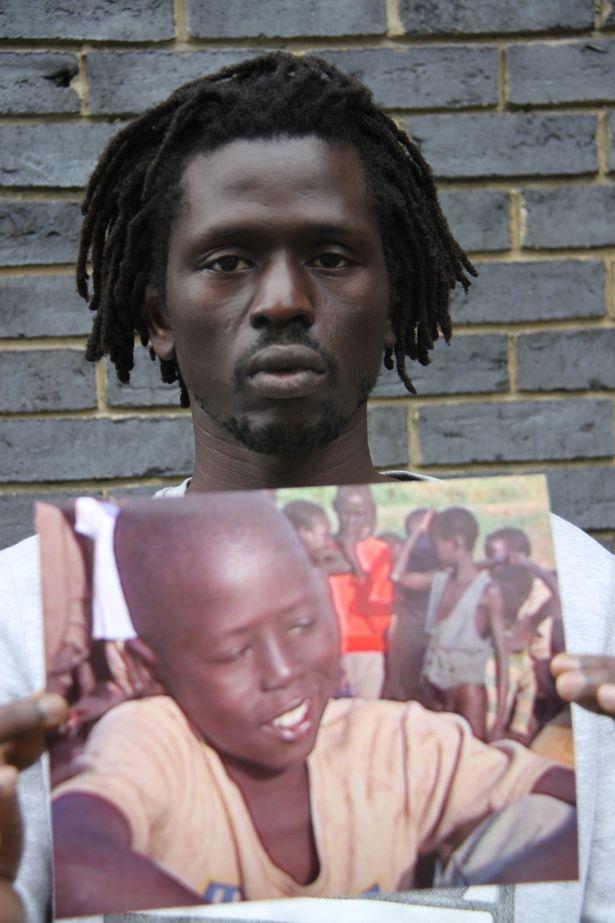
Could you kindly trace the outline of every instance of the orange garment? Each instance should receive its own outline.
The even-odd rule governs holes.
[[[328,577],[335,610],[340,624],[342,640],[342,653],[361,652],[385,652],[387,648],[386,637],[393,613],[394,589],[390,576],[392,568],[392,553],[387,543],[376,538],[370,537],[357,543],[356,549],[357,557],[365,576],[360,578],[354,573],[334,574]]]
[[[419,854],[438,847],[459,830],[531,792],[537,782],[553,764],[510,740],[487,746],[473,736],[466,721],[455,714],[432,714],[416,703],[343,699],[328,703],[313,749],[307,760],[310,783],[311,814],[320,868],[316,880],[302,886],[269,858],[239,788],[228,775],[216,751],[196,735],[176,703],[165,695],[119,704],[96,725],[78,762],[78,774],[53,792],[55,799],[69,793],[89,794],[110,802],[126,819],[132,849],[147,856],[209,902],[298,897],[323,897],[393,891],[414,886],[414,868]]]

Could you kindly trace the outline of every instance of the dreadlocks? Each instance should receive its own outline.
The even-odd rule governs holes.
[[[82,207],[84,218],[77,265],[77,289],[88,300],[88,258],[93,267],[90,309],[97,312],[85,355],[93,362],[108,353],[121,382],[130,381],[135,331],[145,346],[150,339],[142,310],[145,286],[152,280],[163,293],[170,226],[181,207],[181,177],[188,159],[237,139],[316,135],[329,143],[354,145],[361,155],[378,218],[390,284],[390,310],[397,346],[385,351],[385,366],[396,369],[409,392],[416,393],[406,370],[406,357],[428,365],[430,351],[441,332],[448,342],[452,332],[449,311],[450,291],[459,281],[466,291],[476,271],[452,236],[440,208],[431,172],[416,146],[374,102],[371,92],[362,83],[316,57],[276,52],[242,62],[185,85],[119,132],[106,148],[89,181]],[[175,360],[160,360],[163,382],[180,382],[182,407],[188,406],[188,395]]]

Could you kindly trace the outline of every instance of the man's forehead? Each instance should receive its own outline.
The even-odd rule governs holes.
[[[356,148],[349,145],[334,145],[315,136],[309,135],[301,138],[278,137],[232,141],[210,152],[195,154],[188,162],[183,173],[184,205],[188,212],[203,205],[210,209],[222,199],[245,205],[275,204],[278,199],[285,202],[289,198],[307,208],[317,201],[320,208],[318,219],[336,221],[341,203],[354,210],[370,212],[369,188],[360,155]],[[322,194],[330,205],[329,211],[322,211]]]

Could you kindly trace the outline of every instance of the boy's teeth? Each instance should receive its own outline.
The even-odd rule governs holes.
[[[273,721],[273,724],[278,727],[291,727],[302,722],[308,712],[308,704],[307,699],[300,703],[300,704],[276,717]]]

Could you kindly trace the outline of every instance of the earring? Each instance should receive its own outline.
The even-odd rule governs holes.
[[[390,371],[394,369],[393,349],[389,347],[384,349],[384,358],[383,362],[386,369]]]

